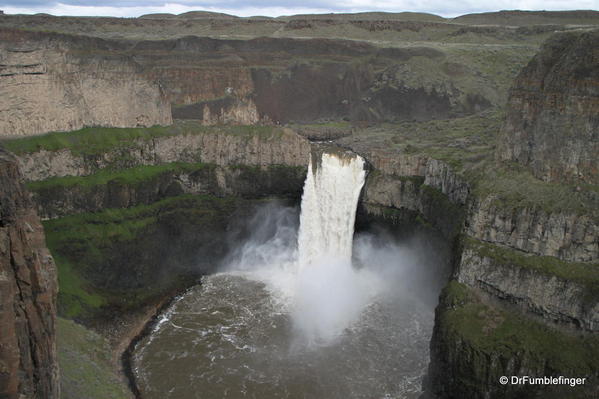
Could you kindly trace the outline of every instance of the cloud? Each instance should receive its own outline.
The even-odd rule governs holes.
[[[599,0],[465,0],[458,2],[448,2],[444,0],[346,0],[342,2],[331,0],[307,0],[300,2],[284,0],[143,0],[66,0],[57,1],[39,0],[0,0],[0,8],[8,14],[22,14],[45,13],[56,15],[75,15],[133,17],[150,13],[171,13],[176,14],[198,10],[221,12],[241,16],[262,15],[273,16],[312,13],[382,11],[395,12],[410,11],[427,12],[449,17],[476,12],[492,11],[504,9],[541,10],[599,9]]]

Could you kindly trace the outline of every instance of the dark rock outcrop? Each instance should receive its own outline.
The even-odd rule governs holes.
[[[549,182],[574,182],[599,184],[599,30],[581,33],[558,34],[546,42],[541,50],[521,72],[511,90],[506,120],[497,153],[499,161],[515,161],[530,168],[536,177]]]
[[[0,397],[7,399],[31,398],[36,399],[58,399],[58,369],[56,361],[55,330],[57,282],[54,262],[45,245],[44,232],[28,193],[21,182],[21,177],[16,159],[0,148],[0,232]]]

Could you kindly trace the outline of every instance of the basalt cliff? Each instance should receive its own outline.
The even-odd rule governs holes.
[[[299,200],[310,154],[325,146],[358,153],[368,161],[368,175],[358,210],[358,225],[381,224],[396,232],[426,234],[449,268],[436,311],[429,372],[423,387],[425,395],[442,398],[596,397],[599,384],[599,222],[597,85],[599,44],[597,12],[542,13],[503,12],[446,19],[422,14],[329,16],[296,16],[283,19],[237,18],[207,14],[172,17],[157,15],[129,20],[0,15],[0,129],[3,151],[0,253],[4,256],[3,318],[13,319],[0,364],[0,392],[51,398],[57,395],[54,306],[58,308],[59,348],[63,397],[127,397],[128,391],[113,370],[121,367],[120,355],[149,318],[165,301],[217,269],[234,243],[247,235],[247,222],[257,206],[274,199],[291,203]],[[586,377],[585,386],[500,385],[499,377],[512,375]],[[92,363],[99,378],[78,374]],[[60,291],[56,302],[55,260]],[[53,258],[45,251],[44,236]],[[43,230],[34,212],[43,218]]]
[[[550,182],[572,182],[594,184],[599,183],[599,162],[597,158],[599,151],[597,108],[599,97],[599,72],[596,67],[599,60],[596,43],[599,39],[597,31],[583,34],[559,35],[545,43],[542,51],[525,68],[514,83],[508,103],[508,111],[497,154],[497,158],[502,161],[513,161],[530,168],[535,177]]]
[[[72,46],[59,36],[27,34],[18,31],[4,30],[0,33],[0,93],[1,97],[0,136],[21,136],[53,131],[66,131],[92,125],[100,125],[120,127],[139,126],[151,126],[157,124],[168,124],[171,120],[170,109],[158,85],[143,78],[139,73],[139,67],[132,59],[116,55],[97,57],[85,53],[88,47],[93,46],[92,41],[83,39],[78,48]]]
[[[599,392],[596,351],[599,316],[598,279],[599,249],[596,176],[598,155],[596,86],[598,67],[596,60],[598,48],[597,31],[584,33],[556,35],[544,44],[541,50],[519,74],[510,92],[506,117],[500,132],[495,153],[496,169],[512,170],[512,184],[518,188],[519,179],[528,181],[528,187],[506,197],[499,174],[495,190],[475,189],[468,208],[461,245],[461,256],[455,267],[452,280],[441,295],[431,347],[430,381],[433,392],[444,397],[594,397]],[[573,376],[584,375],[588,380],[579,387],[497,384],[500,376],[539,376],[554,375]],[[544,196],[533,201],[535,191],[530,185],[541,187]]]
[[[59,398],[59,392],[55,337],[57,281],[56,268],[52,257],[46,247],[44,232],[30,195],[23,185],[16,158],[0,149],[0,181],[2,189],[0,193],[0,293],[2,304],[0,311],[0,320],[2,327],[0,338],[0,396],[4,398]]]

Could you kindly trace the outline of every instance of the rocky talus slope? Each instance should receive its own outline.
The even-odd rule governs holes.
[[[0,397],[8,399],[34,398],[39,399],[59,399],[58,373],[55,330],[57,285],[54,261],[46,247],[44,231],[29,195],[22,183],[17,161],[13,156],[0,149],[0,242],[0,324],[2,333],[0,335]]]

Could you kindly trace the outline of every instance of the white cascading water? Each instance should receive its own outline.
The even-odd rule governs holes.
[[[341,399],[375,397],[382,398],[419,397],[422,378],[428,366],[428,344],[432,328],[434,302],[423,307],[419,301],[429,282],[418,278],[424,270],[434,270],[425,266],[412,251],[398,246],[390,239],[365,233],[354,239],[354,225],[359,194],[365,179],[364,160],[356,155],[326,153],[311,162],[302,197],[299,229],[297,209],[274,203],[264,204],[247,224],[253,233],[231,253],[224,263],[222,273],[203,277],[201,286],[196,286],[176,300],[150,334],[136,348],[134,361],[136,377],[145,398],[155,399],[196,397],[200,391],[203,398],[214,399],[243,397],[320,398]],[[359,266],[352,266],[352,254]]]
[[[302,199],[298,243],[297,271],[293,296],[294,304],[292,312],[295,327],[309,343],[326,344],[333,340],[358,317],[373,291],[368,286],[372,281],[371,277],[354,269],[351,262],[355,217],[360,192],[365,180],[364,160],[356,155],[342,155],[323,153],[319,162],[315,166],[310,162]]]
[[[307,177],[305,182],[301,205],[300,225],[298,242],[299,260],[299,267],[304,268],[318,262],[324,258],[334,258],[338,261],[350,264],[351,260],[355,217],[359,195],[365,180],[364,160],[356,155],[351,156],[323,153],[320,161],[314,169],[312,160],[309,164]]]
[[[299,339],[309,344],[329,344],[342,333],[345,328],[355,321],[376,291],[378,282],[371,272],[354,269],[351,260],[355,218],[360,192],[365,180],[364,159],[354,154],[323,153],[320,158],[310,162],[301,203],[300,224],[296,246],[286,246],[289,230],[281,228],[272,240],[260,244],[250,241],[244,244],[228,264],[228,271],[241,273],[244,277],[265,283],[273,295],[273,299],[281,304],[290,314]],[[273,216],[267,213],[266,218]]]

